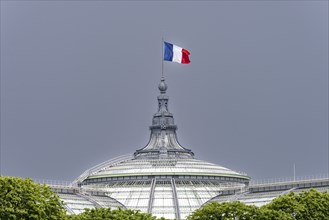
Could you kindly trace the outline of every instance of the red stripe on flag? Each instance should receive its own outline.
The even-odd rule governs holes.
[[[182,49],[182,59],[181,63],[183,64],[187,64],[190,63],[189,56],[190,55],[189,51],[185,50],[187,49]]]

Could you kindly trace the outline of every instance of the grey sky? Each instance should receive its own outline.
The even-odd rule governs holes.
[[[152,115],[157,110],[157,87],[161,74],[161,40],[162,32],[167,41],[186,48],[191,52],[191,65],[165,63],[165,75],[168,86],[169,106],[178,126],[178,137],[182,145],[193,150],[198,158],[248,173],[254,179],[261,179],[292,176],[295,162],[297,176],[328,173],[328,1],[208,1],[158,2],[78,1],[1,1],[1,157],[2,173],[8,175],[49,179],[72,180],[86,169],[103,161],[124,154],[132,153],[147,144]]]

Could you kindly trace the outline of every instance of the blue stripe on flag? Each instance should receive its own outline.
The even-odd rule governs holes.
[[[173,44],[172,44],[165,42],[164,43],[164,60],[171,61],[172,61],[173,57]]]

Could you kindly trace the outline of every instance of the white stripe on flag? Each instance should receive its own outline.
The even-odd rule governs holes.
[[[182,61],[182,48],[175,45],[173,45],[173,56],[172,61],[175,62],[181,63]]]

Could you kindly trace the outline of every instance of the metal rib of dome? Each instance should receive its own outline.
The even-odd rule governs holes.
[[[222,190],[231,187],[244,187],[248,185],[250,178],[245,174],[211,163],[196,159],[193,152],[179,144],[176,133],[177,127],[174,123],[174,118],[168,109],[168,104],[169,98],[166,94],[167,86],[163,77],[159,85],[160,94],[158,97],[158,111],[153,115],[152,124],[150,127],[151,133],[149,142],[145,147],[138,150],[132,155],[124,156],[102,163],[84,172],[75,182],[83,188],[103,191],[109,197],[114,199],[122,204],[125,208],[138,209],[142,211],[148,212],[159,217],[164,217],[168,219],[185,219],[188,214],[200,207],[206,202],[218,195]]]

